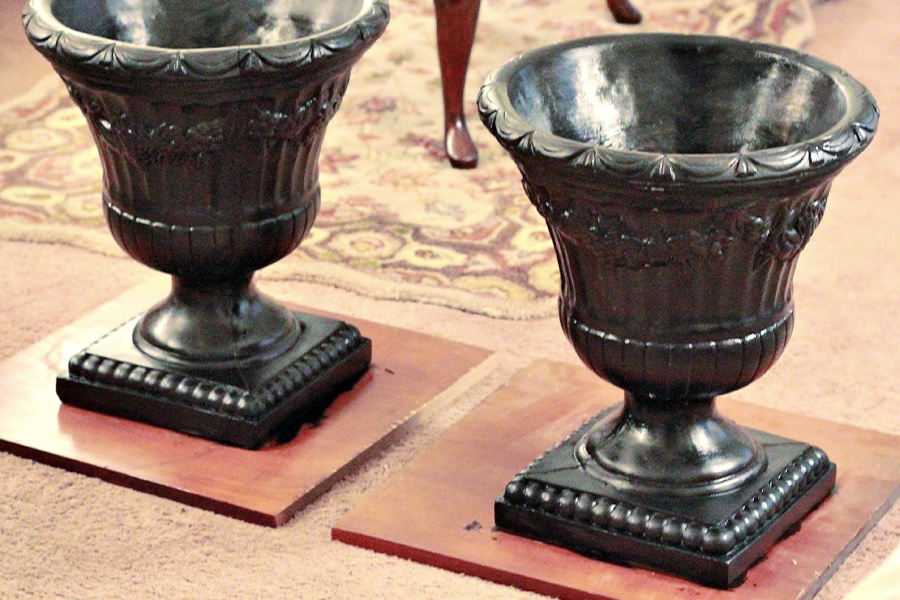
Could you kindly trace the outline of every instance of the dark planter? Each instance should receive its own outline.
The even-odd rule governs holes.
[[[255,291],[253,273],[289,254],[309,232],[319,208],[318,157],[327,124],[339,107],[353,65],[384,31],[390,17],[384,0],[325,1],[199,0],[151,0],[97,3],[86,0],[31,0],[22,17],[31,43],[51,62],[87,119],[103,164],[103,205],[112,234],[121,247],[135,259],[174,278],[170,297],[72,359],[67,374],[57,380],[62,401],[242,446],[257,447],[274,436],[286,436],[368,368],[371,343],[347,323],[293,312]]]
[[[790,336],[793,320],[792,279],[798,256],[821,220],[832,180],[873,139],[879,112],[868,90],[837,67],[791,49],[716,37],[638,34],[584,39],[536,50],[511,61],[489,77],[478,98],[482,120],[519,166],[527,195],[547,222],[557,254],[562,282],[559,306],[563,329],[584,362],[599,376],[626,391],[623,408],[596,417],[517,477],[495,507],[499,527],[587,552],[651,566],[717,586],[730,586],[834,487],[835,467],[820,449],[740,427],[717,413],[715,397],[754,382],[778,359]]]

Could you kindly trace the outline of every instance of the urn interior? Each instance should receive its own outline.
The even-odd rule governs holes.
[[[848,107],[843,89],[827,74],[762,49],[749,53],[744,47],[671,41],[665,44],[637,44],[622,39],[622,43],[575,47],[525,63],[507,82],[510,105],[534,128],[571,140],[598,144],[612,149],[673,154],[723,154],[774,148],[795,144],[823,134],[838,123]]]
[[[356,18],[364,8],[365,0],[353,0],[337,2],[311,2],[307,0],[219,0],[215,2],[200,0],[84,0],[54,0],[51,11],[61,24],[74,30],[106,39],[146,46],[174,49],[199,49],[282,43],[321,33],[342,25]]]

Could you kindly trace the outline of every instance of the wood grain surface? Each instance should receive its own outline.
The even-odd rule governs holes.
[[[305,426],[291,442],[254,451],[226,446],[198,438],[61,404],[54,391],[57,374],[63,370],[70,356],[107,331],[149,307],[166,293],[166,287],[155,283],[138,287],[0,364],[0,450],[255,523],[277,527],[325,491],[347,471],[381,448],[415,412],[492,354],[487,350],[367,321],[343,317],[373,340],[373,366],[352,389],[338,397],[315,426]]]

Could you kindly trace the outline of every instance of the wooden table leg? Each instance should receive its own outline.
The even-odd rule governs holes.
[[[607,0],[608,7],[612,13],[614,18],[618,23],[627,24],[636,24],[641,22],[642,17],[639,11],[627,0]]]
[[[463,106],[463,95],[466,75],[475,35],[475,31],[481,0],[435,0],[438,54],[441,72],[445,122],[445,149],[452,166],[456,168],[474,168],[477,164],[478,156],[477,149],[468,131]]]
[[[445,132],[444,137],[445,150],[453,168],[473,168],[477,165],[478,157],[477,149],[469,133],[463,107],[463,99],[465,80],[474,39],[480,4],[480,0],[435,0],[438,55],[440,64],[444,107]],[[606,0],[616,22],[634,24],[641,22],[641,13],[627,0]]]

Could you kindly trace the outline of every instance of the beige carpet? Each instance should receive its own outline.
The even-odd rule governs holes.
[[[271,276],[263,282],[264,289],[279,297],[487,347],[497,351],[489,370],[448,399],[448,408],[416,423],[402,440],[355,472],[280,530],[261,528],[0,453],[0,598],[227,598],[520,599],[540,597],[329,541],[330,526],[516,371],[536,358],[576,361],[553,315],[525,321],[493,318],[432,304],[381,299],[315,283],[300,283]],[[796,279],[797,325],[784,357],[761,381],[734,395],[742,400],[900,435],[900,382],[895,349],[900,336],[900,250],[896,228],[900,127],[892,115],[900,114],[900,83],[894,64],[900,53],[900,16],[891,0],[833,0],[812,9],[818,34],[805,49],[843,66],[869,86],[884,109],[881,128],[871,148],[836,181],[824,222],[801,259]],[[132,262],[67,245],[0,242],[0,356],[7,356],[153,275]],[[900,542],[900,510],[896,507],[874,528],[818,596],[820,600],[838,600]],[[501,178],[508,166],[499,161],[459,177]],[[508,202],[528,207],[523,194]],[[588,20],[583,12],[559,17]],[[498,6],[485,1],[483,16]],[[487,149],[491,140],[478,134]],[[401,122],[414,117],[400,113]]]

